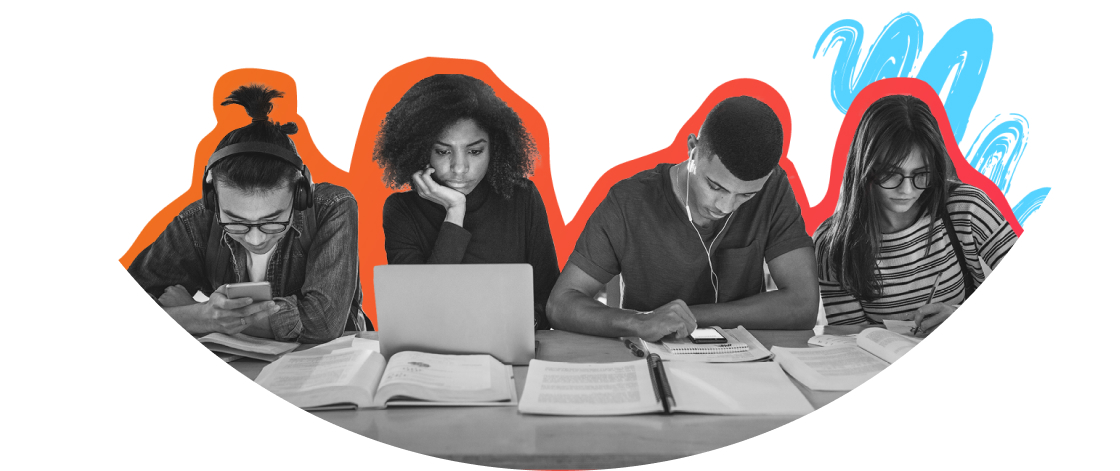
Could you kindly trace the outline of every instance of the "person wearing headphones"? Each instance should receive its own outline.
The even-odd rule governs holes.
[[[353,195],[344,188],[327,183],[314,184],[289,135],[299,131],[294,123],[280,124],[268,120],[272,99],[282,97],[283,93],[254,83],[234,90],[221,105],[236,104],[245,107],[253,122],[227,134],[219,143],[204,172],[203,197],[182,210],[155,241],[137,256],[127,270],[176,322],[193,335],[218,332],[305,343],[322,343],[338,337],[345,330],[366,330],[368,321],[361,309],[362,296],[358,268],[358,209]],[[251,297],[227,298],[219,288],[228,283],[269,281],[272,299],[254,302]],[[196,302],[191,295],[199,291],[210,297],[204,302]]]
[[[662,164],[615,184],[590,217],[548,300],[547,315],[554,328],[594,335],[612,337],[638,336],[648,341],[686,336],[699,326],[744,327],[750,329],[809,329],[815,324],[819,295],[813,246],[784,170],[777,165],[782,153],[783,129],[773,110],[755,98],[744,96],[727,98],[711,109],[697,135],[687,137],[688,159],[676,165]],[[621,308],[608,307],[593,298],[616,275],[621,275]],[[764,261],[768,266],[778,290],[765,292]]]

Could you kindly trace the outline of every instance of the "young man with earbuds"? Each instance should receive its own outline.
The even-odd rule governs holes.
[[[698,326],[745,327],[749,329],[808,329],[814,325],[819,295],[812,240],[808,235],[785,172],[777,165],[782,153],[783,133],[779,119],[767,105],[749,96],[728,98],[715,106],[705,119],[698,135],[689,135],[687,160],[674,165],[662,164],[615,184],[589,219],[549,299],[546,312],[553,328],[607,337],[637,336],[652,341],[667,337],[684,338]],[[622,296],[621,308],[611,308],[593,298],[615,275],[621,275]],[[766,292],[762,262],[766,261],[778,290]]]

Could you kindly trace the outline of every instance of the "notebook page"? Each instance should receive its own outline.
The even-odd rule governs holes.
[[[625,362],[593,364],[553,362],[534,359],[530,361],[529,369],[519,409],[523,413],[562,415],[620,415],[657,412],[662,409],[655,396],[653,383],[645,359]]]

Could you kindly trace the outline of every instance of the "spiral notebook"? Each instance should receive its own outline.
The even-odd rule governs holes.
[[[655,342],[649,342],[636,338],[631,339],[635,344],[640,345],[647,353],[659,355],[664,361],[686,361],[714,363],[764,361],[772,358],[772,353],[767,349],[751,334],[744,327],[740,326],[734,329],[723,329],[719,327],[713,327],[730,342],[722,344],[695,344],[687,339],[672,339]]]

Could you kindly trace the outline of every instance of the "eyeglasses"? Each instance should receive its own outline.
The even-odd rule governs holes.
[[[290,218],[286,221],[269,222],[253,224],[241,223],[226,223],[219,220],[218,223],[223,229],[227,233],[235,235],[240,235],[248,233],[251,229],[255,227],[265,234],[278,234],[284,232],[291,222]]]
[[[220,208],[220,199],[218,203],[219,210],[215,213],[216,221],[223,229],[226,232],[233,235],[240,235],[247,234],[254,227],[259,229],[262,233],[272,235],[284,232],[291,223],[292,219],[291,212],[288,221],[276,221],[252,224],[236,222],[232,223],[222,222],[220,218],[221,209]],[[293,207],[294,205],[294,195],[293,197]],[[292,212],[294,214],[294,206]]]
[[[913,186],[917,189],[924,189],[928,187],[930,180],[930,172],[919,172],[909,176],[905,176],[901,174],[892,172],[888,174],[883,178],[877,179],[877,184],[884,189],[891,189],[898,188],[905,179],[910,179]]]

